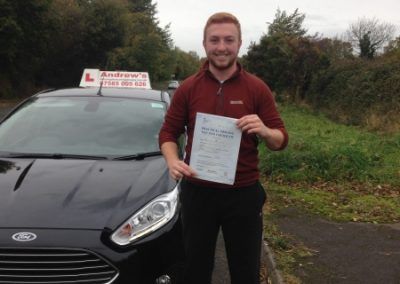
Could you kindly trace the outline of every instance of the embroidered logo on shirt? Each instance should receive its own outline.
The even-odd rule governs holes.
[[[238,100],[236,101],[230,101],[230,104],[234,104],[238,105],[241,104],[242,106],[243,102],[242,100]]]

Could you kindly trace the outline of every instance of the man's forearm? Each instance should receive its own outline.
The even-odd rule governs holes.
[[[172,142],[166,142],[161,145],[161,151],[168,165],[169,165],[174,161],[179,160],[178,150],[178,146],[176,143]]]
[[[261,137],[265,142],[267,147],[272,150],[277,150],[281,147],[284,142],[285,137],[284,136],[282,132],[278,129],[268,129],[268,130],[264,136],[262,137]]]

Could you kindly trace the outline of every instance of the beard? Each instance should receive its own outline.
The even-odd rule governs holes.
[[[209,57],[208,55],[209,64],[213,66],[214,68],[219,70],[222,71],[226,70],[232,67],[236,62],[236,57],[234,56],[227,57],[227,61],[222,62],[218,61],[217,56],[213,54],[212,53]]]

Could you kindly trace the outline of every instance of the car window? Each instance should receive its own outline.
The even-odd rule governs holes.
[[[164,118],[166,106],[163,102],[122,98],[96,97],[67,97],[59,98],[49,97],[45,98],[36,98],[27,102],[10,117],[0,125],[0,151],[24,153],[53,153],[95,155],[127,155],[145,152],[158,151],[158,133]]]

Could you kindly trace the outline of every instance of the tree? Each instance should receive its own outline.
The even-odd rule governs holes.
[[[353,53],[353,49],[351,43],[338,38],[314,38],[313,41],[328,60],[329,64],[337,62],[344,59],[350,59],[354,57]]]
[[[128,0],[129,4],[129,8],[131,12],[136,13],[143,13],[150,17],[150,18],[154,20],[157,12],[156,10],[156,6],[155,2],[153,5],[152,0]]]
[[[158,22],[154,17],[150,16],[151,12],[132,12],[129,16],[129,23],[125,37],[124,43],[120,46],[108,53],[109,67],[114,69],[125,70],[145,71],[149,72],[150,76],[153,81],[169,80],[174,68],[174,57],[172,47],[172,42],[168,26],[163,29],[159,27]],[[149,9],[154,9],[152,5]]]
[[[11,91],[18,92],[30,92],[32,87],[31,84],[35,75],[43,64],[43,60],[49,49],[48,43],[51,38],[50,34],[53,29],[53,23],[49,11],[51,0],[34,0],[30,1],[16,0],[12,1],[6,0],[0,0],[0,80],[0,96],[9,96]]]
[[[383,49],[383,48],[393,37],[395,31],[395,27],[393,24],[382,22],[375,18],[370,19],[366,18],[361,18],[356,22],[351,24],[346,32],[348,39],[352,44],[355,50],[359,51],[359,56],[363,58],[372,58],[376,56],[376,53]]]
[[[168,25],[161,28],[156,17],[156,4],[151,0],[33,0],[29,1],[17,0],[0,0],[0,96],[27,95],[40,88],[61,87],[77,85],[82,71],[85,67],[98,68],[105,68],[134,71],[148,71],[153,81],[170,79],[176,68],[176,57],[174,53],[174,47]],[[183,69],[179,76],[185,76],[190,71]],[[182,62],[190,61],[191,57],[184,58]],[[191,66],[196,66],[196,59]]]
[[[52,13],[56,20],[55,31],[51,44],[52,48],[47,56],[47,68],[40,73],[40,81],[43,85],[60,86],[66,86],[77,85],[83,69],[89,67],[94,68],[149,72],[152,80],[158,80],[162,78],[168,78],[173,71],[174,64],[171,45],[172,45],[168,27],[160,28],[155,17],[155,7],[150,0],[135,1],[131,0],[53,0]]]
[[[359,41],[360,57],[365,58],[372,59],[374,56],[375,51],[372,45],[370,36],[371,32],[369,30],[367,33],[363,35],[363,36]]]
[[[174,78],[178,80],[182,80],[193,74],[199,69],[200,65],[200,59],[196,52],[192,51],[187,52],[183,51],[177,47],[176,46],[174,51],[175,55],[175,59]]]
[[[290,79],[291,73],[289,68],[292,56],[287,40],[283,37],[277,36],[273,36],[263,35],[259,43],[252,42],[249,48],[247,55],[243,56],[243,62],[247,69],[258,76],[266,82],[267,82],[272,89],[277,92],[283,92],[288,86],[291,80]]]
[[[292,14],[288,15],[286,11],[282,11],[278,9],[275,15],[273,22],[269,25],[268,30],[268,35],[270,36],[275,35],[300,37],[304,36],[307,32],[307,30],[303,28],[303,23],[305,18],[305,14],[300,14],[296,8]]]
[[[385,53],[395,52],[399,52],[400,50],[400,36],[395,39],[390,41],[388,45],[384,48]]]
[[[299,13],[297,8],[290,16],[284,10],[283,12],[278,9],[274,20],[269,27],[268,34],[262,36],[258,44],[252,43],[247,54],[243,59],[244,63],[248,69],[260,77],[269,84],[272,89],[280,94],[278,99],[284,94],[289,96],[288,99],[295,101],[304,100],[306,92],[309,86],[313,76],[322,66],[328,64],[322,53],[315,42],[313,37],[305,36],[307,30],[302,27],[302,25],[306,15]]]
[[[127,25],[129,25],[128,11],[124,0],[99,0],[95,1],[73,0],[53,0],[51,7],[51,13],[54,23],[53,27],[52,40],[48,42],[49,50],[45,57],[46,62],[45,67],[37,74],[36,79],[37,83],[46,86],[56,86],[61,87],[75,85],[78,83],[83,69],[89,67],[102,69],[107,67],[108,53],[117,47],[122,45],[125,38]]]

